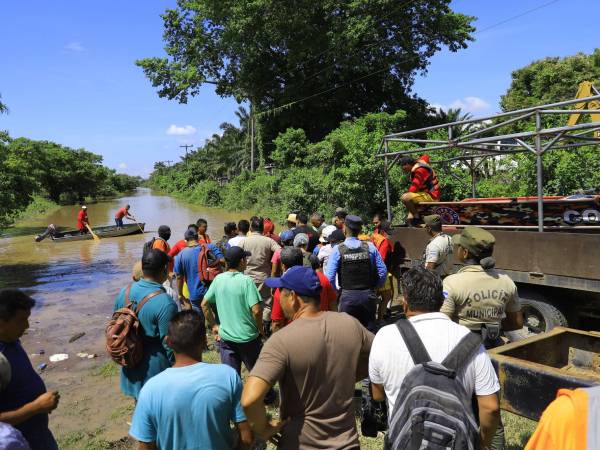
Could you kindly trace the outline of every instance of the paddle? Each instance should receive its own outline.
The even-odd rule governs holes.
[[[140,225],[137,221],[137,219],[133,216],[131,216],[133,220],[136,224],[142,233],[143,235],[144,231]]]
[[[86,228],[88,229],[92,236],[94,240],[99,241],[100,239],[93,231],[89,225],[89,224],[86,223]]]

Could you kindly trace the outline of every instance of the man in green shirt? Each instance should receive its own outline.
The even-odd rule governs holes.
[[[261,335],[263,331],[261,296],[253,280],[243,273],[246,268],[246,258],[251,254],[236,245],[227,250],[225,257],[227,265],[227,271],[217,276],[212,283],[201,304],[202,308],[214,335],[218,336],[220,350],[221,362],[230,366],[240,374],[242,361],[249,371],[254,365],[262,347]],[[220,325],[215,324],[215,317],[209,305],[216,305]]]

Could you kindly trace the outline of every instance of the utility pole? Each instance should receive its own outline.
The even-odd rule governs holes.
[[[254,172],[254,120],[253,107],[251,103],[250,108],[250,126],[251,140],[250,144],[251,146],[250,167],[251,172]]]

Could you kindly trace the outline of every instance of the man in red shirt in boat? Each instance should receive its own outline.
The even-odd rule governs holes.
[[[87,213],[87,206],[83,205],[82,205],[77,217],[77,227],[78,231],[82,234],[84,234],[88,232],[86,225],[90,225]]]
[[[437,176],[430,164],[429,156],[424,154],[418,160],[410,156],[406,156],[400,159],[400,164],[404,172],[410,175],[411,184],[408,191],[402,195],[401,200],[408,210],[407,223],[410,226],[416,226],[422,223],[417,207],[418,203],[423,202],[431,202],[440,200],[440,188]]]
[[[130,206],[128,203],[126,206],[119,209],[115,215],[115,221],[117,228],[121,229],[124,225],[123,222],[123,218],[126,218],[130,220],[135,220],[133,216],[129,213]]]

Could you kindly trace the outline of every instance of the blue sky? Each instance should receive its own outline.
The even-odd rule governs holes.
[[[158,15],[176,2],[165,0],[93,1],[57,0],[5,0],[0,3],[0,92],[11,113],[0,117],[0,129],[7,129],[13,137],[24,136],[35,139],[48,139],[76,148],[82,147],[103,155],[108,166],[132,174],[147,175],[156,160],[177,160],[183,153],[182,144],[198,144],[217,131],[220,123],[235,120],[236,101],[217,97],[209,85],[185,106],[160,98],[134,62],[136,58],[163,55],[162,20]],[[432,59],[428,74],[418,79],[414,91],[431,103],[447,108],[460,106],[480,117],[497,111],[499,98],[509,86],[511,71],[545,56],[566,56],[580,51],[590,53],[600,42],[597,38],[597,19],[600,15],[600,3],[596,0],[560,0],[544,8],[477,34],[468,49],[453,53],[443,50]],[[476,28],[483,29],[548,2],[550,0],[457,0],[452,3],[455,10],[478,17]]]

